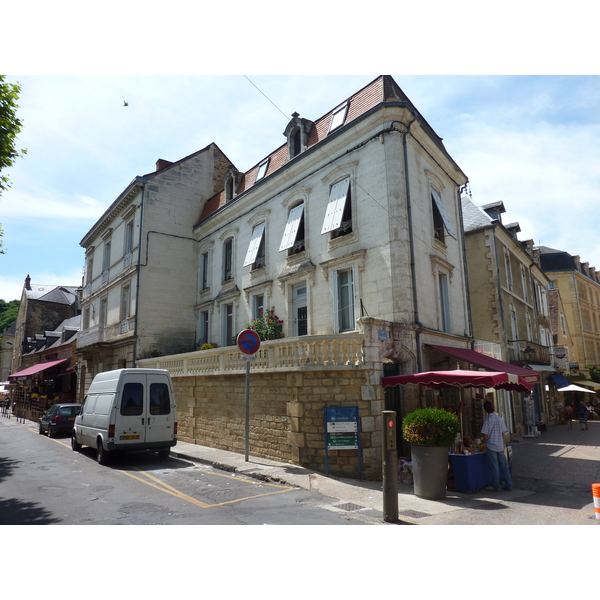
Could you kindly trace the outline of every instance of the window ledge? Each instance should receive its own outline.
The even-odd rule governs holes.
[[[354,231],[345,235],[334,238],[329,238],[328,245],[329,249],[335,248],[358,241],[358,234]]]

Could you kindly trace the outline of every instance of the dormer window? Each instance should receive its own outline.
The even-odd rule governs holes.
[[[298,113],[294,112],[290,121],[283,134],[287,137],[288,155],[288,160],[291,160],[306,150],[308,146],[308,141],[309,135],[314,124],[312,121],[299,117]]]
[[[225,199],[226,203],[227,203],[234,199],[237,194],[238,186],[240,182],[241,178],[241,174],[236,170],[234,168],[230,168],[225,175],[224,179]]]
[[[341,106],[337,108],[333,111],[332,117],[328,133],[330,133],[344,124],[347,114],[348,104],[347,102]]]
[[[263,178],[266,174],[268,168],[269,162],[270,159],[266,159],[266,160],[259,164],[258,171],[256,177],[256,181],[258,181]]]

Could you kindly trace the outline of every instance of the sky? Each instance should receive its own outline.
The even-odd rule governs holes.
[[[4,229],[4,255],[0,255],[0,297],[6,301],[20,298],[26,275],[30,274],[33,283],[80,286],[85,256],[79,242],[108,207],[136,176],[152,172],[159,157],[173,162],[215,142],[239,170],[246,171],[285,141],[283,132],[293,111],[314,121],[378,76],[374,75],[273,75],[7,75],[7,81],[22,85],[18,114],[24,125],[17,144],[28,151],[7,172],[13,185],[0,199],[0,221]],[[479,205],[502,201],[506,207],[503,223],[520,223],[520,239],[566,251],[600,269],[600,244],[598,210],[600,188],[600,76],[407,75],[391,74],[446,145],[447,150],[469,179],[473,202]]]

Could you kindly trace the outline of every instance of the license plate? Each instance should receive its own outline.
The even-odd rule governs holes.
[[[74,421],[75,419],[75,417],[69,417],[68,420],[70,421]]]
[[[141,437],[138,435],[122,435],[124,436],[120,436],[120,440],[133,440],[138,439]]]

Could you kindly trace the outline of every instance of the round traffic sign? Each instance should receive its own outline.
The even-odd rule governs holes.
[[[240,332],[237,337],[237,345],[240,351],[245,354],[249,355],[253,354],[257,352],[260,346],[260,337],[255,331],[250,329],[247,329]]]

